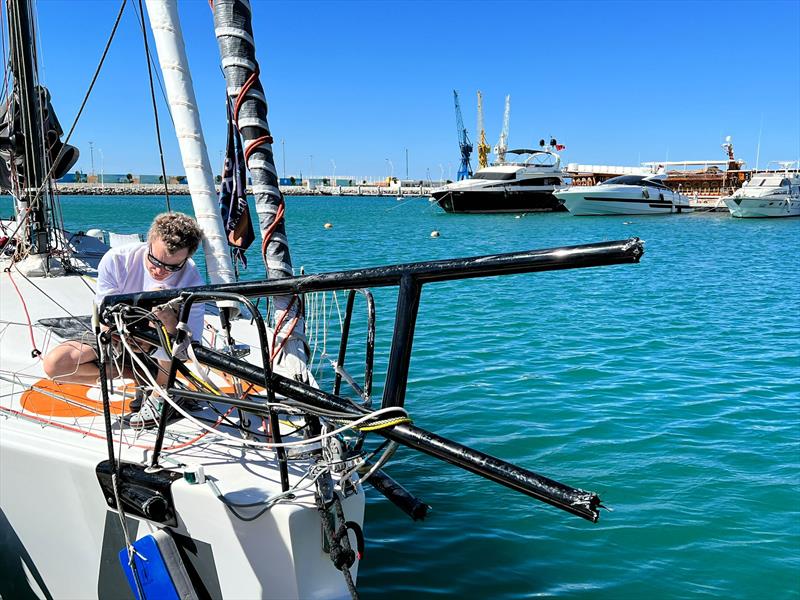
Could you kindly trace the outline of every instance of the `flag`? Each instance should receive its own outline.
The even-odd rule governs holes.
[[[566,147],[565,145],[557,144],[556,146],[556,150],[558,151],[562,151],[566,149]]]
[[[246,167],[240,134],[233,120],[232,107],[228,99],[227,108],[227,117],[228,125],[226,151],[222,172],[219,199],[221,214],[234,264],[241,260],[243,267],[247,267],[245,251],[254,241],[255,237],[246,194]]]

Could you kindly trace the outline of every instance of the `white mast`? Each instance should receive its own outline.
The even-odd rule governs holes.
[[[203,245],[209,277],[212,284],[234,282],[235,277],[224,228],[220,213],[213,175],[201,126],[199,114],[179,19],[176,0],[146,0],[147,10],[156,45],[167,94],[196,218],[205,235]]]

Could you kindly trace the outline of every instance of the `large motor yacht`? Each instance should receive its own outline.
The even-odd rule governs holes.
[[[794,163],[784,163],[784,173],[768,172],[755,173],[750,180],[732,194],[724,199],[725,203],[734,217],[783,217],[800,216],[800,172],[789,173],[788,168]]]
[[[594,215],[635,215],[692,212],[688,198],[668,187],[663,181],[664,175],[625,175],[613,178],[594,186],[572,186],[556,192],[556,196],[572,214],[585,216]]]
[[[478,170],[471,178],[449,184],[433,191],[432,197],[446,212],[455,213],[551,212],[565,210],[552,193],[563,185],[563,177],[560,165],[560,157],[555,151],[555,145],[550,148],[507,150],[508,153],[527,158],[518,162],[499,162]]]

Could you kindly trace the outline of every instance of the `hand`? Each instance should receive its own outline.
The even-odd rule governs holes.
[[[175,335],[178,321],[177,316],[177,312],[171,308],[163,308],[161,309],[155,309],[153,313],[157,319],[161,321],[169,334]]]

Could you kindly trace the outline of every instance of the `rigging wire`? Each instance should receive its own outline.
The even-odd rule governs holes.
[[[26,281],[46,298],[52,302],[71,317],[76,319],[79,318],[62,305],[46,292],[38,286],[15,265],[14,268]],[[92,331],[90,327],[81,321],[79,321],[82,326],[91,332]],[[10,267],[9,269],[9,275],[10,273]]]
[[[166,202],[168,212],[172,211],[171,207],[164,155],[160,129],[153,77],[153,71],[150,59],[150,53],[147,32],[144,22],[144,10],[142,0],[138,0],[139,10],[137,14],[140,23],[146,57],[152,106],[159,152],[160,162]]]
[[[6,44],[6,35],[5,37],[7,13],[5,2],[0,5],[0,41],[2,44],[2,58],[4,66],[4,74],[2,88],[0,91],[0,102],[5,101],[7,97],[8,93],[9,76],[10,72],[9,59]]]
[[[388,407],[373,411],[349,422],[341,427],[316,437],[293,442],[271,443],[263,443],[250,440],[242,440],[221,432],[216,432],[220,437],[218,443],[223,444],[233,442],[238,446],[251,446],[259,448],[272,449],[305,446],[322,441],[348,430],[356,428],[362,424],[372,422],[378,417],[382,417],[388,413],[400,414],[407,418],[407,412],[402,407]],[[211,429],[196,419],[182,408],[152,376],[148,376],[153,389],[162,398],[178,413],[190,422],[205,430]],[[144,369],[144,365],[139,357],[134,354],[129,344],[123,323],[120,315],[115,315],[116,322],[121,341],[131,354],[131,359]]]
[[[96,68],[78,111],[68,132],[64,140],[64,148],[68,144],[73,134],[94,87],[106,58],[112,42],[114,38],[126,5],[128,0],[122,0],[120,8],[98,64]],[[21,228],[30,217],[31,211],[31,207],[38,201],[45,186],[50,179],[57,163],[58,157],[56,157],[42,185],[31,202],[24,215],[20,218],[17,226],[13,233],[0,249],[1,253],[13,238],[14,239]]]

